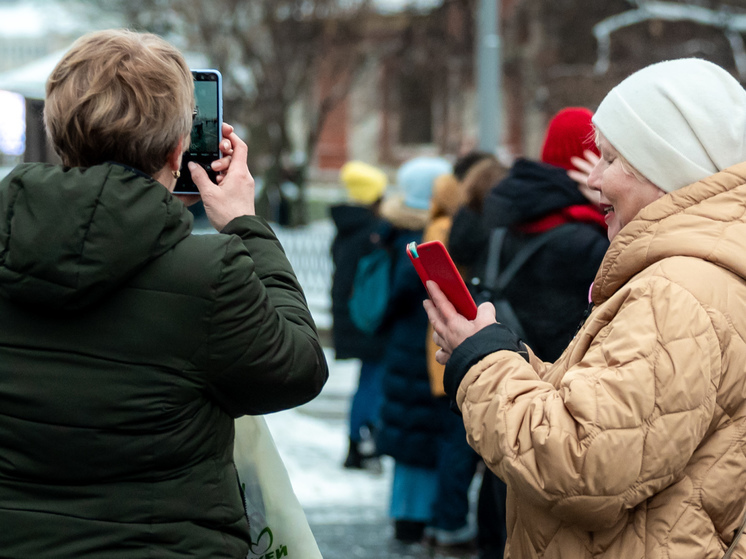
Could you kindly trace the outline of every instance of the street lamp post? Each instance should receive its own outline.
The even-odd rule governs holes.
[[[491,153],[495,153],[498,147],[500,134],[500,122],[499,124],[501,95],[500,54],[499,16],[499,0],[479,0],[479,4],[477,16],[477,77],[479,149]]]

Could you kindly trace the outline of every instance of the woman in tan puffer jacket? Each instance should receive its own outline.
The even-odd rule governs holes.
[[[508,558],[721,559],[732,544],[732,557],[746,557],[746,538],[737,539],[746,516],[746,190],[746,92],[725,70],[703,60],[683,59],[655,64],[630,76],[608,94],[593,117],[602,158],[589,174],[588,185],[599,194],[612,241],[592,287],[593,310],[557,363],[542,363],[513,333],[495,321],[493,307],[485,303],[472,323],[456,313],[434,284],[429,285],[433,301],[424,302],[442,349],[437,358],[446,363],[445,388],[461,410],[469,442],[508,486]]]

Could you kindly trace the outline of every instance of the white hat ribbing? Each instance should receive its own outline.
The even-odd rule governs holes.
[[[690,58],[662,62],[651,65],[631,75],[610,91],[604,99],[593,117],[593,123],[614,148],[636,169],[657,186],[668,192],[689,185],[728,167],[746,160],[746,91],[731,74],[715,64],[699,59]]]

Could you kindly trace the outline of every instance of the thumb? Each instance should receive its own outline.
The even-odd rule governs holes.
[[[193,162],[188,162],[188,168],[192,177],[192,179],[200,192],[200,194],[204,194],[208,189],[215,187],[204,169],[199,165]]]
[[[491,323],[496,321],[496,311],[494,305],[490,302],[485,302],[480,304],[478,308],[476,321],[477,320],[486,322]]]

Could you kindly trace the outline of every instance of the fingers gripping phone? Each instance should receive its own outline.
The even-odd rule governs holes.
[[[469,291],[451,258],[442,242],[438,241],[431,241],[417,245],[414,241],[407,246],[407,253],[424,285],[429,280],[435,281],[440,288],[459,313],[471,321],[477,316],[477,307]]]
[[[212,181],[216,181],[216,173],[211,169],[210,164],[221,157],[219,146],[222,136],[223,105],[222,100],[222,77],[219,71],[214,69],[192,70],[195,89],[195,106],[190,145],[183,155],[180,173],[174,192],[178,194],[200,194],[192,179],[191,174],[187,166],[189,162],[193,161],[203,167]]]

